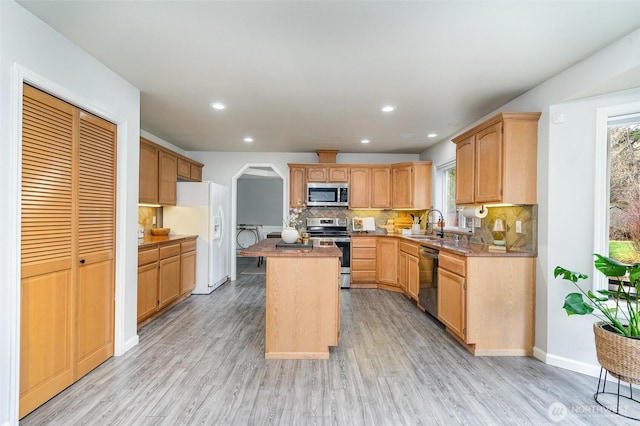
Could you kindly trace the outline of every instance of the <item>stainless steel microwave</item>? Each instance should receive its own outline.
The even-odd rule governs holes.
[[[307,183],[307,189],[306,206],[324,206],[328,207],[333,206],[343,206],[348,207],[349,194],[348,196],[349,186],[347,183]]]

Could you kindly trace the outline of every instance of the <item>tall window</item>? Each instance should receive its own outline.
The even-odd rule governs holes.
[[[623,262],[632,263],[640,262],[640,113],[629,114],[609,117],[607,124],[607,137],[609,157],[609,239],[608,244],[609,256]]]
[[[436,201],[436,208],[442,211],[445,221],[446,228],[458,227],[458,217],[455,197],[456,183],[456,164],[454,159],[437,167],[437,182],[434,188],[437,188]]]

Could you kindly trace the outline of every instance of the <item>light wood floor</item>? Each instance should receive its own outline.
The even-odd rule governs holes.
[[[532,358],[514,357],[473,357],[454,342],[432,318],[421,312],[404,296],[384,291],[365,289],[342,290],[341,345],[332,349],[330,360],[264,360],[264,275],[240,275],[237,281],[225,284],[210,295],[192,297],[140,331],[140,344],[122,356],[112,358],[25,418],[22,425],[49,424],[167,425],[188,424],[215,425],[349,425],[554,424],[549,414],[552,404],[563,403],[567,413],[562,424],[624,424],[624,419],[599,409],[593,400],[597,379],[548,366]],[[252,259],[240,259],[237,271],[242,271]]]

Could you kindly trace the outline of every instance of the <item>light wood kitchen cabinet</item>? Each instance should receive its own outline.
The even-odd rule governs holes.
[[[371,169],[371,182],[370,186],[371,190],[371,201],[370,208],[388,209],[392,207],[391,198],[392,187],[391,176],[391,166],[373,166]]]
[[[180,268],[180,243],[160,247],[160,257],[158,275],[158,309],[162,309],[170,303],[177,299],[180,294],[180,283],[181,279]]]
[[[289,183],[290,195],[289,199],[291,208],[300,208],[306,206],[306,184],[307,180],[306,175],[306,169],[303,167],[290,167],[290,176]]]
[[[537,129],[540,113],[503,112],[497,115],[453,139],[456,144],[456,168],[457,172],[456,193],[456,204],[500,203],[519,204],[537,204],[536,182],[537,176]]]
[[[144,138],[140,138],[140,145],[139,172],[139,203],[158,204],[158,154],[159,150],[154,144],[147,142]]]
[[[419,283],[419,245],[417,244],[400,241],[399,243],[398,260],[398,285],[408,296],[414,300],[418,301]]]
[[[471,256],[467,257],[441,250],[439,255],[438,284],[438,317],[446,326],[448,331],[460,341],[474,355],[532,355],[534,336],[535,257]]]
[[[159,185],[158,194],[158,204],[163,205],[176,205],[177,161],[177,157],[171,153],[161,150],[160,149],[158,156],[158,181]]]
[[[328,168],[329,174],[329,182],[340,183],[349,183],[350,179],[350,167],[340,167],[332,166]]]
[[[185,241],[181,243],[181,278],[180,293],[181,295],[190,294],[196,285],[196,239],[194,238]]]
[[[394,164],[391,166],[392,178],[392,208],[431,209],[431,191],[432,165],[430,161],[424,161],[422,162],[413,162]]]
[[[351,267],[350,278],[352,287],[376,287],[376,237],[358,237],[353,234],[351,238],[350,263]]]
[[[466,284],[465,280],[466,268],[466,262],[465,257],[445,252],[440,252],[439,258],[438,281],[438,317],[440,321],[444,323],[449,331],[464,341],[466,341]]]
[[[202,180],[202,169],[203,165],[178,154],[141,137],[140,141],[139,180],[139,203],[147,204],[176,205],[176,183],[178,179],[198,182]]]
[[[137,318],[138,324],[151,316],[156,312],[158,303],[157,298],[158,269],[159,251],[159,247],[155,246],[150,248],[140,249],[138,253],[138,275],[137,314]]]
[[[370,178],[370,167],[352,167],[350,171],[350,181],[351,179],[349,190],[349,207],[353,209],[362,208],[369,208],[370,206],[371,195]]]
[[[394,238],[377,238],[376,245],[376,281],[380,284],[394,287],[398,286],[397,280],[398,258],[398,241]]]
[[[321,166],[315,167],[311,166],[306,168],[306,182],[328,182],[328,172],[327,167],[319,167]]]

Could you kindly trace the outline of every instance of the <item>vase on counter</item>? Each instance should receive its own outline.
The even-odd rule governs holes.
[[[294,243],[298,240],[299,236],[299,232],[295,228],[289,227],[284,227],[281,233],[281,237],[284,242],[290,244]]]

